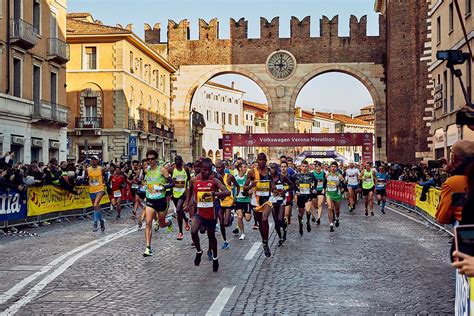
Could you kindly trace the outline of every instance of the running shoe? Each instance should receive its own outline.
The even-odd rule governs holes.
[[[284,241],[283,239],[280,239],[278,243],[278,247],[281,247],[283,245]]]
[[[153,256],[153,253],[150,247],[146,247],[145,252],[143,254],[144,257],[148,257]]]
[[[320,225],[321,221],[319,218],[318,218],[316,222],[317,225]]]
[[[103,218],[101,221],[100,219],[101,232],[104,233],[105,229],[105,221]]]
[[[259,229],[259,225],[258,224],[254,224],[253,227],[254,230],[258,230]]]
[[[98,226],[97,222],[94,222],[93,229],[92,231],[95,232],[99,231],[98,230]]]
[[[178,233],[177,238],[177,240],[183,240],[184,237],[182,233]]]
[[[289,224],[288,219],[286,216],[284,219],[283,229],[286,230]]]
[[[231,227],[233,223],[234,219],[234,215],[232,214],[231,213],[230,220],[230,221],[226,227]]]
[[[132,219],[132,220],[136,218],[136,212],[132,212],[131,217],[130,215],[130,219]]]
[[[384,208],[381,208],[380,211],[382,214],[385,214]]]
[[[220,232],[220,225],[221,224],[217,223],[215,229],[216,232]]]
[[[239,240],[245,240],[245,236],[246,238],[245,234],[241,234],[241,237],[240,235]]]
[[[313,223],[317,221],[316,220],[315,215],[314,217],[313,215],[311,220]]]
[[[138,223],[138,228],[141,229],[142,228],[142,224],[143,224],[141,220],[139,220]]]
[[[157,221],[155,221],[154,228],[155,231],[158,231],[160,227],[159,222]]]
[[[230,248],[229,242],[228,241],[224,241],[222,248],[222,249],[226,250]]]
[[[334,226],[331,222],[330,227],[330,232],[334,232]]]
[[[196,255],[194,261],[195,266],[199,266],[201,262],[201,258],[203,254],[203,253],[202,249],[200,252],[196,252]]]
[[[207,252],[207,256],[209,261],[213,259],[213,257],[212,250],[208,250]]]
[[[335,222],[335,227],[339,227],[339,218],[337,218]]]
[[[368,210],[366,208],[365,212],[365,216],[368,216]]]
[[[212,258],[213,262],[213,271],[216,272],[218,271],[219,267],[219,265],[218,258]]]
[[[189,231],[191,227],[190,226],[189,222],[187,221],[185,221],[185,230],[188,231]]]
[[[239,228],[236,228],[232,231],[234,235],[238,235],[240,232]]]
[[[121,218],[118,214],[116,217],[116,220],[122,219]]]
[[[371,212],[371,216],[374,216],[374,212],[372,210]]]
[[[269,243],[264,243],[263,246],[264,254],[267,258],[271,256],[271,252],[269,247],[268,244]]]
[[[349,207],[349,212],[351,212],[352,213],[354,209],[353,207]]]
[[[303,233],[303,223],[300,222],[299,227],[299,233],[302,237]]]
[[[169,233],[172,233],[173,231],[173,224],[171,220],[169,220],[168,223],[167,230],[165,230]]]
[[[307,231],[308,233],[311,232],[311,226],[308,222],[307,224]]]

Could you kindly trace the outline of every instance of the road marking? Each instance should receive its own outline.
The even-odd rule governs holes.
[[[97,241],[87,249],[82,250],[70,258],[60,266],[51,273],[44,278],[26,293],[21,299],[17,301],[13,304],[7,309],[0,313],[0,315],[12,315],[16,313],[24,306],[34,300],[47,285],[64,272],[79,259],[106,244],[117,239],[127,235],[133,232],[137,231],[137,226],[132,228],[128,228],[107,236]],[[89,244],[84,245],[78,248],[85,248],[83,247]],[[55,260],[56,262],[59,258]]]
[[[205,315],[208,316],[221,315],[222,311],[233,293],[235,289],[235,286],[231,288],[223,288],[218,296]]]
[[[411,217],[407,215],[388,206],[385,207],[387,208],[394,212],[398,213],[398,214],[407,218],[413,221],[421,224],[425,226],[427,226],[427,223]]]
[[[33,281],[42,275],[50,271],[56,265],[68,257],[75,253],[93,245],[100,241],[99,240],[95,240],[88,243],[78,247],[62,255],[55,259],[45,266],[40,270],[24,279],[7,291],[0,295],[0,305],[5,303],[26,286]]]
[[[260,242],[254,242],[253,246],[251,248],[247,254],[246,255],[244,259],[248,261],[253,259],[253,258],[260,247],[262,243]]]

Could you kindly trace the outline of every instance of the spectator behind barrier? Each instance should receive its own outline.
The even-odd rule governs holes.
[[[460,140],[454,144],[451,150],[449,163],[446,170],[452,175],[442,184],[439,203],[437,208],[436,217],[437,221],[442,224],[454,224],[461,221],[463,206],[452,206],[452,197],[453,193],[459,193],[463,194],[468,191],[468,185],[466,173],[469,166],[474,160],[474,142],[466,140]]]
[[[471,163],[466,174],[468,183],[467,199],[462,212],[462,217],[461,224],[464,225],[470,224],[474,224],[474,163]],[[459,273],[470,277],[474,277],[474,257],[468,255],[457,251],[452,252],[453,257],[458,257],[458,261],[453,263],[453,267],[458,269]]]

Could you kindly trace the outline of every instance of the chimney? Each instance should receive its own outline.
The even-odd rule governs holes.
[[[235,89],[235,83],[233,80],[231,83],[231,88],[234,89]]]
[[[315,108],[312,108],[312,111],[313,117],[316,113]]]
[[[353,114],[351,114],[351,119],[353,119]]]
[[[330,116],[332,120],[334,117],[334,116],[332,112],[331,113],[331,116]]]

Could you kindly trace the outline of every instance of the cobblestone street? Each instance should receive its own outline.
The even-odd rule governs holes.
[[[0,279],[0,312],[25,314],[130,313],[146,314],[155,313],[205,314],[210,313],[234,314],[293,313],[319,314],[432,313],[436,314],[453,313],[455,284],[454,271],[450,266],[448,257],[449,237],[416,219],[412,220],[391,210],[384,216],[365,217],[360,205],[353,215],[342,210],[341,226],[330,234],[325,216],[320,226],[313,225],[312,232],[300,237],[295,223],[291,224],[288,241],[278,249],[274,231],[271,237],[272,258],[264,258],[260,246],[254,256],[251,249],[260,241],[258,232],[248,226],[247,239],[242,241],[230,236],[230,249],[219,251],[220,268],[218,273],[212,272],[211,263],[204,256],[200,268],[193,265],[194,252],[188,232],[183,241],[176,241],[176,232],[170,235],[161,230],[153,236],[154,257],[143,258],[144,230],[137,230],[131,220],[114,221],[108,216],[106,234],[91,232],[91,222],[83,220],[58,223],[30,230],[39,237],[0,237]],[[201,235],[203,248],[207,249],[206,235]],[[218,234],[218,242],[222,245],[222,238]]]

